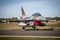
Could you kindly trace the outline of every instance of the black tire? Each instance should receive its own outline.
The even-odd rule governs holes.
[[[25,27],[21,28],[24,30],[25,30]]]
[[[34,30],[37,31],[36,25],[35,27],[34,25]]]
[[[37,29],[35,25],[33,25],[32,28],[34,28],[35,31],[37,31]]]
[[[50,29],[53,30],[53,28]]]

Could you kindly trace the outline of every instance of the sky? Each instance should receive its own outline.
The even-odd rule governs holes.
[[[39,13],[44,17],[56,17],[56,16],[60,17],[60,0],[0,0],[0,18],[10,18],[15,17],[20,18],[21,14],[21,6],[22,6],[27,16],[30,16],[35,13]]]

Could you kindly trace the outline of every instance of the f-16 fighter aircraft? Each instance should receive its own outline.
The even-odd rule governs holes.
[[[42,14],[38,13],[34,13],[31,17],[27,17],[27,16],[24,11],[23,7],[21,7],[21,11],[22,15],[20,17],[20,21],[21,21],[18,25],[23,27],[24,30],[27,25],[30,26],[35,29],[36,26],[45,26],[47,24],[42,23],[42,21],[46,21],[47,19],[40,15]]]

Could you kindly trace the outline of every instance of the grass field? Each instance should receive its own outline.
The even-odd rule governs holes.
[[[25,37],[0,37],[0,40],[60,40],[60,38],[37,38],[27,37],[29,38]]]
[[[57,22],[50,22],[46,23],[46,26],[53,27],[53,26],[56,27],[60,27],[60,21],[55,21]]]
[[[21,30],[23,29],[16,24],[18,23],[14,23],[6,24],[1,24],[0,22],[0,30],[15,30],[19,29]]]
[[[6,24],[0,23],[0,30],[22,30],[22,27],[18,26],[18,23],[14,23]],[[47,22],[45,27],[44,25],[43,27],[41,26],[37,27],[41,29],[42,28],[50,27],[54,27],[56,29],[60,29],[60,21],[55,21],[57,22]],[[28,26],[27,28],[29,28]]]

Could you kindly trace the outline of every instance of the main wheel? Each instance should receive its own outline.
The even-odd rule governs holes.
[[[24,30],[25,30],[25,26],[21,28],[23,29]]]
[[[31,27],[34,28],[35,32],[37,29],[35,25],[34,25]]]
[[[37,29],[38,28],[34,27],[34,30],[37,31]]]

